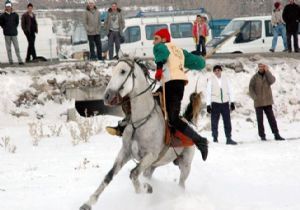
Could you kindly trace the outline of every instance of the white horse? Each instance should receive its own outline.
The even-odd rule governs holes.
[[[155,102],[150,88],[143,71],[133,58],[123,56],[115,67],[113,71],[112,77],[106,89],[104,96],[105,103],[112,106],[118,104],[120,98],[129,97],[131,105],[131,119],[123,133],[123,145],[110,171],[109,171],[100,185],[90,197],[88,201],[81,206],[80,210],[90,210],[92,205],[96,203],[100,195],[113,178],[129,160],[134,159],[138,161],[136,167],[131,170],[130,177],[133,183],[134,187],[136,193],[146,192],[147,193],[152,193],[152,188],[150,184],[146,183],[140,184],[139,177],[142,172],[146,177],[151,178],[155,168],[169,163],[175,160],[178,154],[180,156],[178,164],[180,171],[180,176],[179,185],[185,187],[185,182],[190,172],[191,164],[194,154],[194,146],[182,148],[167,148],[164,142],[165,130],[165,121],[160,106]]]

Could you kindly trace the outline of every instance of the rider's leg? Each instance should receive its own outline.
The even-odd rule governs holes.
[[[129,100],[122,104],[122,109],[125,115],[125,119],[124,117],[121,121],[119,121],[117,126],[113,127],[109,126],[106,127],[106,131],[110,134],[113,135],[122,136],[123,132],[129,121],[131,117],[131,109],[130,102]]]
[[[165,84],[166,96],[166,106],[168,114],[168,118],[170,125],[184,134],[193,140],[198,149],[201,151],[203,161],[204,160],[206,160],[208,152],[207,139],[202,137],[186,123],[179,118],[180,109],[181,103],[181,101],[183,97],[184,89],[184,85],[185,85],[183,80],[174,80],[170,81]]]

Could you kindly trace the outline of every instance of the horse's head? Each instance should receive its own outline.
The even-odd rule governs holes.
[[[134,87],[134,82],[135,76],[134,71],[135,67],[135,63],[134,59],[128,56],[122,56],[116,66],[114,67],[111,79],[106,88],[104,95],[104,103],[107,105],[114,106],[120,104],[120,103],[124,97],[129,95],[132,91]]]

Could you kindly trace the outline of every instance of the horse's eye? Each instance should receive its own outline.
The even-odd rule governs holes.
[[[126,71],[122,69],[121,72],[122,75],[126,73]]]

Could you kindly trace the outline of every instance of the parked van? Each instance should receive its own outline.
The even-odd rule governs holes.
[[[192,37],[193,24],[196,18],[196,15],[179,15],[177,16],[170,16],[148,17],[138,17],[126,19],[125,22],[126,27],[124,30],[125,43],[121,44],[121,50],[126,53],[134,53],[136,56],[148,58],[153,58],[153,36],[156,31],[160,29],[165,28],[169,29],[172,38],[172,42],[176,44],[177,46],[187,50],[192,51],[196,50],[196,45]],[[209,34],[208,41],[211,40],[211,30],[209,30]],[[205,15],[209,21],[208,17]]]
[[[217,48],[216,53],[249,53],[268,52],[272,45],[273,33],[271,22],[271,16],[258,16],[256,17],[250,17],[234,18],[224,29],[221,33],[220,36],[213,39],[207,44],[207,48]],[[284,49],[282,40],[280,35],[277,44],[276,51],[283,51]],[[300,26],[299,28],[299,33],[298,38],[300,42]]]
[[[36,34],[35,47],[37,55],[37,56],[41,56],[46,58],[47,59],[56,59],[58,58],[57,51],[57,44],[56,35],[53,30],[53,24],[52,19],[48,18],[37,18],[38,26],[38,34]],[[25,61],[26,56],[27,52],[28,42],[21,27],[21,19],[18,28],[18,40],[20,51],[21,58]],[[8,62],[8,60],[4,36],[2,30],[0,32],[0,62]],[[12,54],[14,62],[18,62],[13,45],[12,46]]]

